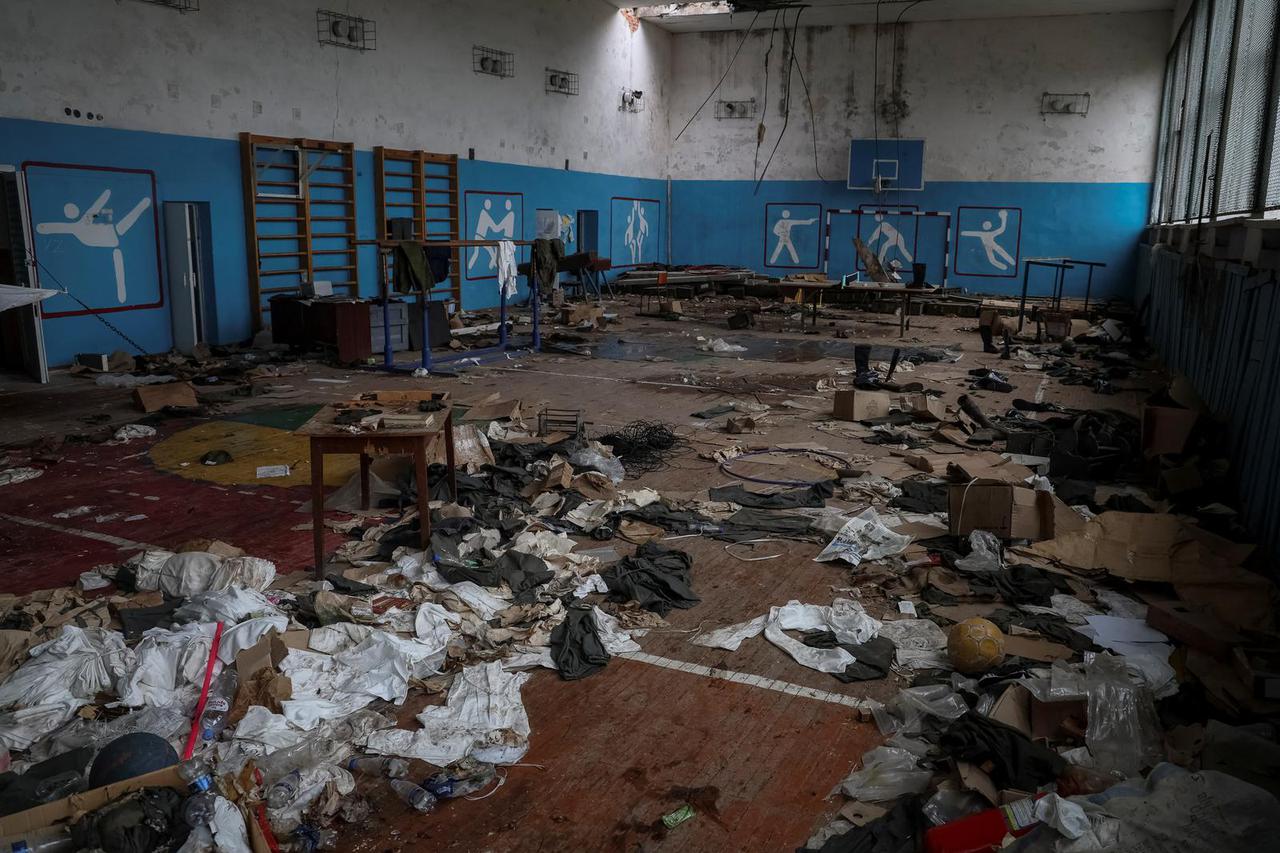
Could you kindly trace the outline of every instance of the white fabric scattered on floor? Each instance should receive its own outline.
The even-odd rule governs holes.
[[[206,670],[216,626],[212,624],[190,623],[173,631],[157,627],[145,631],[134,651],[136,662],[132,669],[121,681],[119,695],[122,705],[138,708],[146,706],[162,707],[187,705],[194,702]]]
[[[465,581],[447,586],[443,596],[446,600],[452,597],[463,607],[472,611],[483,621],[488,621],[510,605],[509,601],[503,600],[489,590],[471,581]]]
[[[826,673],[842,672],[856,659],[842,648],[821,649],[808,646],[786,634],[786,630],[831,630],[839,643],[863,644],[876,635],[882,623],[867,615],[860,604],[846,599],[836,599],[831,606],[804,604],[794,600],[784,606],[771,608],[769,613],[748,621],[695,636],[690,642],[701,646],[737,650],[743,640],[764,633],[766,638],[804,666]]]
[[[611,655],[637,652],[641,650],[640,646],[632,639],[632,633],[624,630],[620,626],[619,620],[594,605],[592,609],[599,638],[606,651]]]
[[[278,835],[282,832],[290,832],[302,822],[302,815],[316,798],[322,794],[328,785],[332,784],[335,792],[340,796],[346,796],[355,789],[355,780],[351,773],[346,770],[331,764],[323,763],[318,765],[301,769],[297,796],[285,807],[277,810],[267,809],[272,827]],[[241,817],[241,826],[245,822]]]
[[[270,631],[274,630],[282,634],[288,629],[289,618],[280,614],[249,619],[232,626],[225,626],[219,647],[218,657],[224,665],[233,663],[237,654],[241,651],[251,647]]]
[[[520,689],[530,675],[522,672],[505,672],[501,663],[491,662],[465,668],[455,678],[445,705],[426,708],[417,718],[424,725],[420,731],[410,731],[398,729],[378,731],[370,735],[367,748],[374,753],[420,759],[439,766],[445,766],[468,755],[482,761],[504,764],[518,762],[528,749],[529,721],[520,697]]]
[[[26,662],[0,685],[0,709],[12,709],[12,713],[0,714],[0,744],[11,750],[23,749],[69,720],[80,707],[93,701],[99,692],[113,691],[120,679],[133,667],[134,653],[125,647],[121,633],[98,628],[85,629],[67,625],[57,638],[33,647]]]
[[[901,553],[911,544],[911,536],[896,534],[881,522],[874,508],[869,508],[848,521],[814,561],[824,562],[840,559],[857,567],[861,562],[876,560]]]
[[[284,715],[271,713],[266,707],[256,705],[250,707],[234,729],[234,737],[237,742],[247,741],[266,748],[263,752],[270,752],[295,745],[307,736],[305,732],[291,726]]]
[[[34,479],[40,477],[44,472],[40,469],[29,467],[15,467],[0,471],[0,486],[16,484]]]
[[[222,621],[228,624],[237,623],[253,616],[278,616],[283,615],[262,593],[240,587],[233,587],[226,590],[196,594],[174,612],[174,622],[213,622]]]
[[[421,643],[444,649],[453,637],[454,629],[461,625],[461,617],[447,610],[439,604],[429,602],[421,604],[414,619],[414,634]]]

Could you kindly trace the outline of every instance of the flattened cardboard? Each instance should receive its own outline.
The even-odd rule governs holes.
[[[1226,659],[1234,646],[1244,642],[1244,637],[1216,618],[1211,609],[1204,605],[1196,605],[1181,601],[1149,601],[1147,611],[1146,624],[1183,644],[1206,652],[1220,659]]]
[[[194,387],[185,381],[159,384],[138,386],[133,393],[135,403],[144,413],[152,413],[168,407],[193,408],[199,405]]]
[[[1153,395],[1144,402],[1141,415],[1142,448],[1147,457],[1168,454],[1178,454],[1183,452],[1201,413],[1199,406],[1187,406],[1178,401],[1177,396],[1194,404],[1199,402],[1185,380],[1182,384],[1176,382],[1171,388]]]
[[[833,418],[845,421],[863,421],[886,416],[891,412],[892,396],[887,392],[852,389],[842,389],[835,392],[833,408]]]
[[[1056,660],[1070,660],[1074,654],[1072,649],[1064,645],[1040,638],[1007,634],[1005,638],[1005,654],[1011,656],[1017,656],[1041,662],[1049,663]]]

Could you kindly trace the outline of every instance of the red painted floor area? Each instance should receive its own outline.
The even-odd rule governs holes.
[[[312,531],[290,529],[310,521],[309,513],[296,512],[300,503],[309,500],[309,489],[253,485],[229,487],[187,480],[155,469],[144,454],[151,444],[189,425],[184,421],[166,422],[155,439],[137,439],[127,444],[64,444],[61,461],[48,467],[42,477],[0,489],[0,591],[16,594],[74,583],[80,573],[103,563],[118,563],[147,545],[171,548],[195,538],[218,538],[244,549],[246,553],[274,561],[280,574],[303,569],[312,565]],[[93,512],[71,518],[55,518],[56,514],[80,505],[94,506]],[[327,531],[326,545],[331,549],[341,543],[342,536]],[[144,519],[125,521],[135,515],[146,515]],[[117,516],[99,521],[98,516]]]
[[[430,815],[419,815],[392,797],[384,784],[362,782],[360,790],[374,802],[374,818],[343,833],[342,848],[354,851],[616,851],[770,851],[794,849],[811,834],[817,813],[833,814],[840,799],[826,799],[864,751],[880,742],[875,726],[859,723],[850,708],[615,658],[602,672],[579,682],[564,682],[550,672],[537,672],[522,692],[533,732],[531,749],[523,762],[544,767],[509,767],[507,783],[483,800],[448,800]],[[660,819],[686,802],[695,805],[696,817],[668,831]]]

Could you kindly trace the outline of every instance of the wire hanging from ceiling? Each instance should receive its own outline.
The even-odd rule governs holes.
[[[758,10],[744,33],[734,53],[720,78],[704,100],[673,140],[673,144],[678,141],[720,88],[734,64],[761,13]]]

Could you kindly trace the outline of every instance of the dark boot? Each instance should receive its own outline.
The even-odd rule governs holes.
[[[857,374],[864,374],[868,373],[870,369],[869,362],[871,350],[871,345],[855,345],[854,350],[855,370]]]
[[[1011,349],[1011,334],[1006,330],[1003,336],[1003,349],[1000,355],[1001,360],[1008,360],[1012,358]]]
[[[980,326],[979,330],[983,345],[983,349],[984,353],[998,353],[999,351],[995,346],[993,342],[993,335],[990,326]]]

